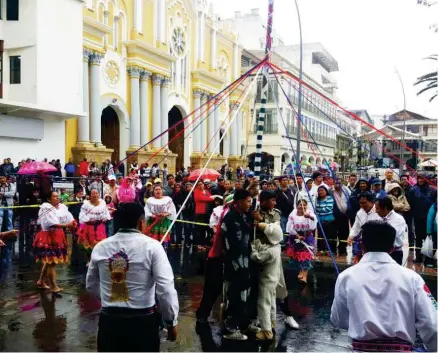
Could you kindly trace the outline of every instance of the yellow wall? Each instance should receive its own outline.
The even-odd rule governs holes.
[[[69,158],[72,158],[72,153],[71,148],[75,146],[78,137],[77,124],[77,119],[71,119],[65,121],[65,161],[67,162]]]

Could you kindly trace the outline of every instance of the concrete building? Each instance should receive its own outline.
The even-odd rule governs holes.
[[[399,129],[403,131],[405,125],[405,144],[410,148],[418,152],[425,157],[437,160],[438,158],[437,146],[438,134],[438,120],[428,118],[416,113],[408,111],[400,111],[385,117],[383,121],[384,125],[388,125]],[[391,140],[383,138],[382,141],[387,151],[395,155],[399,158],[402,156],[402,160],[405,162],[412,157],[412,152],[403,147]],[[399,167],[399,161],[395,160],[391,155],[384,151],[382,157],[390,159],[395,168]],[[411,138],[408,134],[414,134],[421,137],[419,138]]]
[[[281,77],[279,85],[273,73],[271,75],[266,110],[263,144],[264,155],[262,161],[262,166],[272,171],[277,175],[282,172],[285,166],[295,160],[295,156],[297,144],[296,135],[298,130],[297,115],[298,93],[298,82],[285,76]],[[324,99],[304,86],[303,91],[303,102],[302,117],[303,121],[301,147],[301,159],[313,164],[332,162],[335,154],[336,139],[335,108]],[[249,121],[249,142],[246,148],[250,166],[254,157],[256,141],[256,120],[260,106],[261,77],[259,80],[254,107],[251,111],[251,121]],[[264,52],[260,50],[248,51],[244,50],[242,57],[242,71],[246,70],[245,64],[251,65],[264,57]],[[274,52],[270,61],[296,76],[298,75],[298,69],[284,58]],[[317,91],[324,92],[323,88],[305,74],[304,81]],[[283,89],[289,99],[285,97]],[[289,105],[291,101],[293,108]]]
[[[82,70],[83,22],[82,18],[83,0],[2,0],[0,4],[0,59],[1,63],[0,92],[0,144],[1,158],[10,157],[15,164],[20,160],[27,157],[41,160],[45,158],[64,160],[66,153],[65,139],[66,135],[65,120],[85,116],[82,97]]]

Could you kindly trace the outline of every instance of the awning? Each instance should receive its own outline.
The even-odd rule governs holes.
[[[14,116],[18,116],[26,118],[44,118],[44,116],[57,117],[65,119],[75,118],[87,115],[85,112],[71,112],[59,111],[42,107],[36,104],[0,99],[0,114],[4,114]]]

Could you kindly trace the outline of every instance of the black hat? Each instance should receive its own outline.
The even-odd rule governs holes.
[[[260,193],[259,198],[260,202],[274,198],[276,198],[276,196],[274,192],[273,191],[265,190]]]
[[[237,201],[245,199],[248,197],[250,197],[250,195],[248,191],[244,189],[238,189],[236,190],[235,190],[233,198],[234,201]]]

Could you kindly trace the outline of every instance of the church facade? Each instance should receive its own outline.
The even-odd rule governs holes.
[[[241,147],[247,128],[248,104],[242,104],[243,90],[241,85],[228,96],[215,96],[240,76],[241,52],[236,33],[231,26],[223,22],[215,15],[207,0],[85,0],[83,7],[83,54],[82,71],[83,115],[66,121],[65,158],[78,162],[84,158],[98,162],[108,159],[117,162],[128,158],[128,162],[167,164],[171,173],[181,166],[202,165],[212,156],[209,167],[218,168],[227,161],[236,165],[242,163],[240,156]],[[229,131],[219,143],[230,117],[237,115]]]

